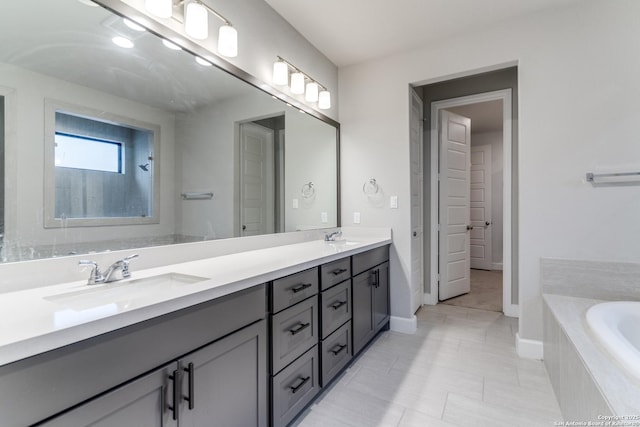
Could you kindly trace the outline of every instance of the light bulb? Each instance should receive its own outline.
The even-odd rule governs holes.
[[[331,107],[330,92],[326,90],[324,90],[319,93],[318,108],[321,109],[330,109]]]
[[[291,93],[296,94],[303,94],[305,90],[305,86],[304,82],[305,78],[303,73],[297,72],[291,74],[291,85],[290,87]]]
[[[147,11],[156,16],[162,18],[169,18],[172,16],[173,8],[173,0],[145,0],[145,7]]]
[[[218,51],[220,55],[227,57],[236,57],[238,54],[238,43],[237,30],[229,24],[225,24],[219,28],[218,47]]]
[[[196,55],[195,60],[199,65],[207,67],[211,66],[212,64],[206,60]]]
[[[128,19],[124,18],[123,21],[125,25],[135,31],[141,32],[145,32],[146,31],[145,28],[132,21]]]
[[[185,32],[194,39],[203,40],[208,38],[208,11],[202,4],[192,1],[185,6]]]
[[[319,98],[319,87],[318,83],[312,81],[312,82],[307,83],[306,87],[305,96],[305,100],[308,102],[317,102]]]
[[[172,50],[181,50],[183,49],[179,46],[168,40],[164,39],[162,39],[162,44],[166,47]]]
[[[285,62],[281,61],[275,61],[273,68],[273,75],[272,80],[275,85],[283,86],[288,84],[288,66]]]

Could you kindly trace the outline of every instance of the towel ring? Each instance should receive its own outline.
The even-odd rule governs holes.
[[[375,178],[371,178],[363,184],[363,193],[366,195],[372,195],[377,194],[379,190],[379,186],[377,183]]]
[[[316,191],[313,182],[306,183],[308,184],[303,185],[301,190],[301,194],[303,198],[310,198],[314,196]]]

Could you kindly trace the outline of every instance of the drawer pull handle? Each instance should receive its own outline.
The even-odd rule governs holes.
[[[338,301],[330,305],[333,310],[336,310],[343,306],[347,304],[347,301]]]
[[[174,370],[172,374],[168,378],[173,381],[172,400],[172,406],[167,405],[167,408],[172,411],[172,419],[178,421],[178,410],[179,412],[178,403],[178,397],[181,392],[180,387],[181,383],[180,378],[180,370]]]
[[[189,410],[193,410],[195,405],[194,392],[194,363],[189,363],[187,368],[184,368],[184,371],[188,373],[188,396],[184,396],[184,399],[188,402],[188,406]]]
[[[300,324],[297,328],[293,329],[290,329],[289,332],[293,335],[295,335],[302,331],[310,326],[310,323],[303,323],[305,324]]]
[[[302,283],[304,284],[300,284],[292,288],[291,287],[291,291],[294,293],[297,293],[312,286],[312,284],[310,283]]]
[[[348,271],[348,270],[344,268],[340,268],[340,269],[333,270],[331,273],[337,276]]]
[[[309,376],[305,378],[300,378],[301,382],[298,385],[294,386],[290,386],[290,389],[293,394],[294,394],[310,380],[312,378]]]
[[[338,355],[341,352],[347,348],[347,347],[346,343],[345,345],[338,344],[337,346],[330,350],[334,355]]]

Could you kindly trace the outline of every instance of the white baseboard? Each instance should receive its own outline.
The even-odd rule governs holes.
[[[508,304],[504,306],[503,311],[505,315],[505,316],[519,318],[519,305],[513,304]]]
[[[503,263],[499,262],[501,263],[492,263],[491,267],[493,271],[494,270],[503,270]]]
[[[423,298],[423,304],[426,305],[436,305],[438,302],[436,297],[435,296],[435,295],[428,293],[424,293]]]
[[[417,327],[417,318],[414,314],[411,318],[405,318],[401,317],[391,316],[390,321],[390,329],[397,332],[408,334],[415,334]]]
[[[523,339],[519,335],[519,333],[516,333],[516,350],[519,357],[529,359],[543,360],[543,342],[538,340]]]

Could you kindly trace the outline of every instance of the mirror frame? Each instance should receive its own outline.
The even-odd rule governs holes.
[[[340,180],[340,123],[275,88],[222,58],[215,52],[209,50],[188,38],[184,35],[160,23],[120,0],[91,0],[95,3],[117,15],[124,17],[143,26],[151,33],[163,39],[169,39],[193,55],[205,58],[216,68],[283,102],[309,115],[334,127],[336,131],[336,226],[341,228],[341,203]]]

